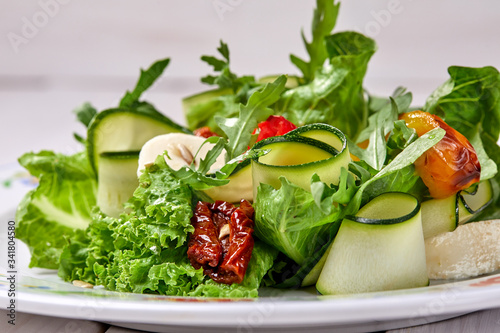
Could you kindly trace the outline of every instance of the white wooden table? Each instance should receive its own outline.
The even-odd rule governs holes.
[[[126,333],[143,332],[141,331],[133,330],[96,322],[44,316],[21,313],[17,313],[17,322],[15,326],[9,325],[6,320],[6,310],[0,310],[0,332],[7,333],[57,333],[61,332],[82,333]],[[457,333],[491,333],[500,332],[500,309],[494,309],[476,312],[451,319],[439,322],[418,326],[387,331],[387,333],[446,333],[450,332]],[[279,332],[278,328],[272,332]]]

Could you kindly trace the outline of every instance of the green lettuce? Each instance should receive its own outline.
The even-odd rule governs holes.
[[[128,91],[125,94],[122,98],[119,105],[120,108],[132,108],[139,100],[142,94],[150,87],[151,87],[162,74],[169,63],[171,59],[167,58],[165,59],[159,60],[153,63],[148,69],[144,70],[141,69],[140,76],[133,91],[132,92]]]
[[[220,45],[217,49],[222,57],[221,59],[213,56],[203,55],[201,60],[212,66],[217,75],[207,75],[201,79],[201,82],[212,85],[216,85],[220,88],[203,92],[183,99],[183,108],[188,128],[192,130],[206,126],[220,135],[224,135],[224,132],[219,128],[219,124],[215,121],[215,117],[228,118],[236,117],[240,109],[240,104],[246,104],[253,92],[261,88],[265,85],[255,81],[254,76],[238,76],[230,70],[230,54],[228,46],[221,40]]]
[[[268,83],[260,90],[255,91],[250,97],[246,105],[240,105],[239,114],[237,118],[224,118],[217,115],[216,121],[220,127],[228,137],[228,142],[226,146],[227,158],[232,159],[243,153],[247,150],[253,131],[257,126],[259,122],[267,119],[274,111],[269,107],[276,102],[285,88],[286,78],[284,75],[280,75],[274,82]]]
[[[380,170],[383,166],[387,164],[387,160],[393,155],[386,145],[392,146],[392,149],[402,148],[406,145],[399,146],[394,140],[397,138],[391,134],[396,125],[396,132],[399,133],[404,130],[405,133],[414,133],[415,131],[407,128],[404,122],[396,123],[398,119],[398,115],[408,111],[412,98],[410,93],[394,95],[386,102],[379,109],[372,113],[368,119],[368,126],[362,130],[357,140],[358,143],[368,140],[368,145],[366,149],[362,149],[349,139],[348,140],[350,152],[367,163],[376,170]],[[398,142],[402,139],[408,140],[417,138],[413,136],[403,138],[398,135]],[[389,140],[389,144],[386,140],[387,135],[390,135]]]
[[[246,84],[255,82],[255,78],[252,76],[245,76],[239,77],[230,70],[230,62],[229,49],[226,43],[224,43],[221,39],[219,48],[217,48],[218,52],[223,56],[222,60],[213,56],[202,56],[201,60],[212,66],[215,72],[219,72],[218,76],[207,75],[200,80],[203,82],[212,85],[218,85],[220,89],[230,88],[235,93],[241,89]]]
[[[490,67],[474,68],[453,66],[448,69],[450,77],[447,81],[434,91],[426,101],[425,110],[441,117],[452,127],[468,138],[477,152],[481,168],[481,179],[491,179],[494,183],[494,188],[500,188],[500,174],[497,167],[500,163],[500,148],[497,143],[500,135],[500,74],[497,69]],[[500,217],[500,192],[496,190],[493,204],[476,217],[476,219],[491,219]]]
[[[368,110],[362,86],[368,63],[376,48],[375,42],[371,39],[356,32],[342,32],[325,37],[325,46],[329,56],[329,63],[319,68],[311,82],[289,90],[285,91],[275,107],[276,113],[281,114],[290,121],[298,126],[313,123],[328,123],[338,128],[354,141],[366,125],[368,114]]]
[[[312,38],[311,42],[308,42],[303,32],[301,34],[305,46],[311,60],[307,61],[301,59],[294,55],[290,55],[291,62],[299,68],[303,74],[304,80],[307,82],[311,81],[314,77],[318,68],[322,67],[328,57],[327,51],[324,46],[324,38],[330,34],[335,26],[339,11],[340,4],[330,0],[318,0],[316,4],[318,8],[315,8],[312,23]]]
[[[312,193],[298,186],[291,183],[285,178],[280,177],[281,187],[277,190],[267,184],[260,184],[254,204],[255,212],[255,231],[258,238],[278,249],[298,264],[302,264],[322,246],[331,240],[332,229],[339,226],[334,225],[336,212],[332,212],[333,205],[331,201],[327,204],[328,208],[326,211],[320,209]]]
[[[17,208],[16,217],[17,224],[16,237],[26,243],[30,249],[31,255],[30,267],[38,267],[56,269],[59,264],[59,257],[66,242],[65,238],[73,236],[77,230],[87,228],[91,220],[91,212],[96,203],[97,183],[85,153],[78,153],[74,155],[68,156],[47,151],[43,151],[39,153],[28,153],[19,158],[19,163],[33,175],[39,179],[39,185],[25,196]]]
[[[354,164],[356,167],[350,170],[361,179],[362,183],[356,193],[351,199],[344,212],[347,215],[354,215],[362,206],[375,197],[386,192],[402,192],[412,194],[420,200],[425,192],[425,188],[420,178],[416,173],[413,163],[425,152],[441,140],[445,134],[445,130],[439,128],[435,128],[412,142],[392,160],[379,171],[370,167],[364,162]]]
[[[59,275],[67,281],[78,279],[103,286],[110,290],[140,293],[152,293],[181,296],[231,297],[256,297],[262,278],[272,265],[277,252],[262,242],[256,242],[244,281],[240,284],[225,285],[216,283],[203,274],[202,269],[193,269],[186,254],[188,237],[193,228],[190,221],[194,204],[198,199],[194,191],[174,174],[161,155],[152,166],[148,166],[140,178],[140,185],[127,205],[130,212],[114,219],[98,212],[84,234],[78,233],[70,239],[61,256]]]

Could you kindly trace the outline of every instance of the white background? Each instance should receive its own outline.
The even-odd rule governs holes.
[[[206,88],[199,83],[199,77],[209,74],[210,68],[198,58],[203,54],[215,55],[220,38],[229,44],[233,72],[240,74],[263,75],[281,73],[298,73],[288,59],[290,52],[305,58],[305,52],[300,36],[301,28],[309,38],[310,24],[315,0],[198,0],[186,1],[78,0],[0,0],[0,144],[2,148],[0,164],[14,162],[24,151],[46,149],[69,153],[81,148],[72,140],[72,132],[84,130],[75,120],[71,110],[86,100],[101,109],[115,106],[125,90],[133,88],[140,67],[146,67],[157,59],[167,57],[172,59],[165,76],[146,97],[177,122],[184,122],[180,107],[180,98]],[[422,105],[425,97],[447,78],[447,67],[451,65],[500,67],[500,1],[404,0],[343,1],[335,31],[357,30],[377,40],[378,49],[369,66],[364,86],[372,93],[389,95],[397,86],[404,86],[414,93],[415,105]]]

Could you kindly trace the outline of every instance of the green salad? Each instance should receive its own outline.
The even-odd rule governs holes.
[[[38,186],[26,195],[18,207],[16,236],[31,248],[31,267],[54,268],[65,282],[79,280],[114,291],[182,296],[227,297],[258,297],[260,287],[295,288],[314,286],[321,294],[339,294],[427,286],[425,239],[453,230],[463,223],[500,218],[499,186],[500,74],[495,68],[448,67],[449,79],[436,89],[422,106],[413,106],[411,93],[398,86],[391,97],[373,96],[363,82],[368,64],[377,47],[374,40],[355,31],[333,32],[341,4],[331,0],[318,0],[313,15],[311,41],[303,37],[309,60],[290,55],[291,62],[299,69],[299,75],[239,76],[231,70],[229,47],[221,40],[217,55],[201,57],[214,71],[200,80],[211,87],[182,100],[186,124],[177,124],[141,96],[167,69],[170,59],[161,59],[142,72],[134,89],[125,93],[118,106],[100,112],[87,102],[75,110],[78,120],[88,129],[85,135],[74,134],[84,149],[71,156],[48,151],[26,153],[18,159],[21,165],[40,181]],[[201,231],[198,202],[214,208],[222,201],[234,204],[231,213],[239,209],[242,198],[252,203],[252,227],[233,226],[235,217],[228,218],[227,226],[218,226],[216,244],[226,236],[230,242],[228,253],[237,253],[237,234],[245,238],[245,256],[242,280],[232,283],[216,281],[222,270],[204,261],[196,265],[187,254]],[[451,177],[439,164],[432,165],[432,149],[442,155],[442,163],[455,168]],[[212,208],[213,217],[223,211]]]

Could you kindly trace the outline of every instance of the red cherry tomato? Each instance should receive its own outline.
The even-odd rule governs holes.
[[[253,134],[259,133],[256,142],[257,142],[270,137],[283,135],[298,127],[283,117],[279,116],[271,115],[267,120],[258,124],[258,128],[254,130]]]

